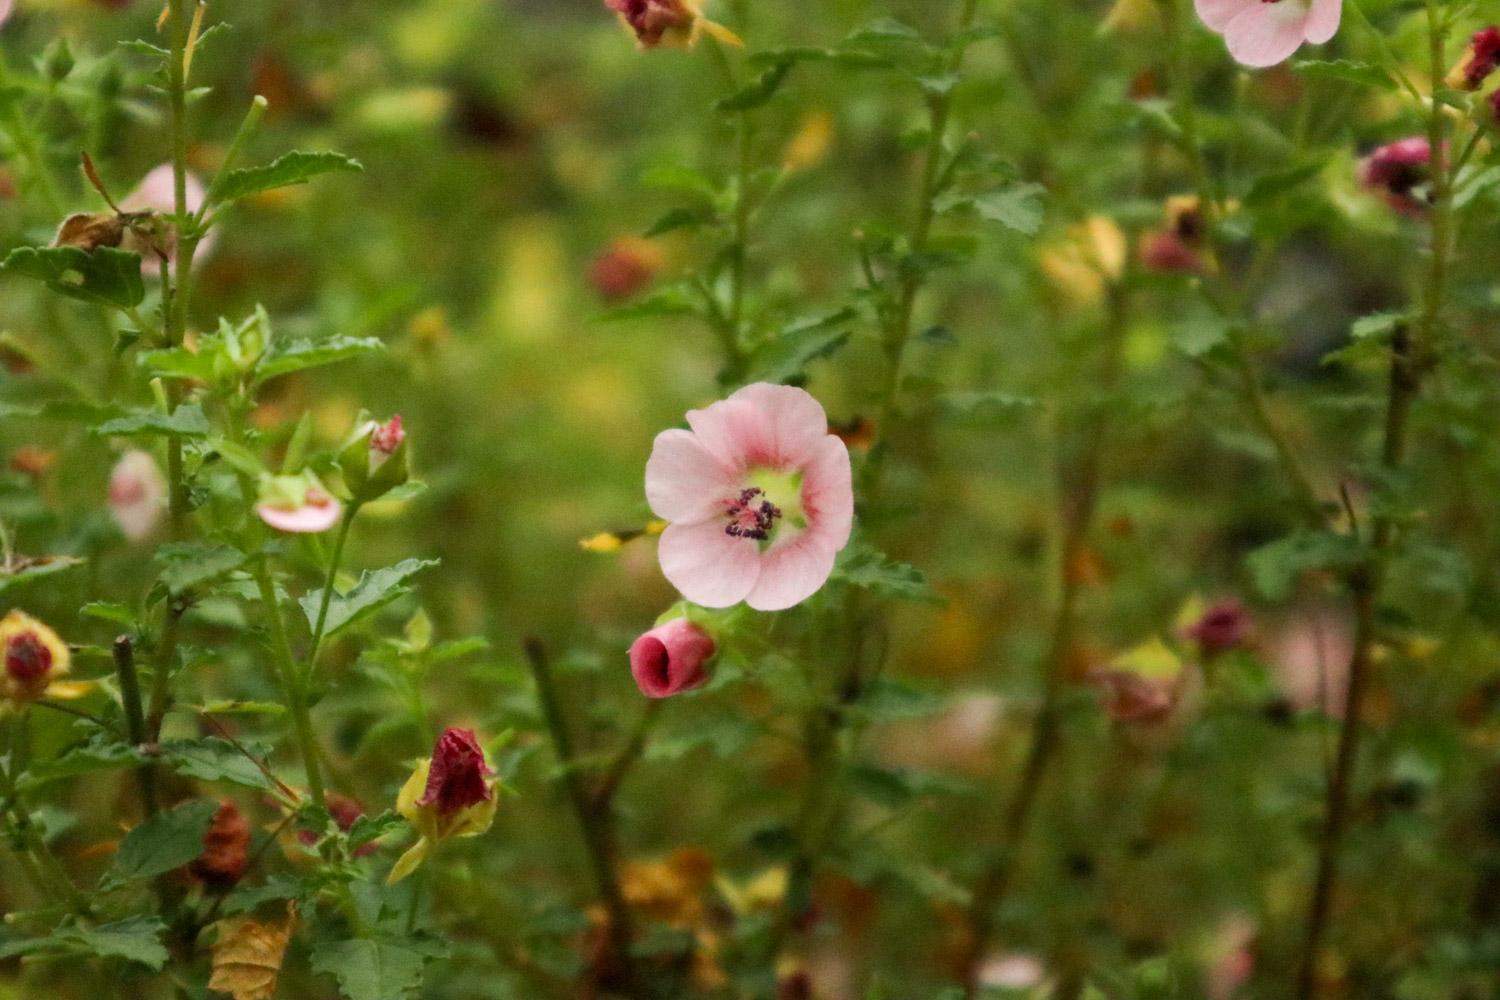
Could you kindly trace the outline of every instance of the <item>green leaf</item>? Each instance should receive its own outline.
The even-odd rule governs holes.
[[[1360,61],[1340,59],[1328,61],[1312,60],[1299,60],[1293,64],[1293,68],[1308,76],[1341,80],[1379,89],[1394,90],[1399,85],[1384,69],[1376,65]]]
[[[83,559],[65,556],[48,556],[44,557],[15,557],[8,569],[0,563],[0,592],[28,583],[40,578],[85,563]]]
[[[122,308],[132,308],[143,302],[145,291],[139,255],[104,246],[89,252],[76,247],[23,247],[12,250],[0,267],[0,271],[40,280],[57,293],[87,302]]]
[[[859,317],[855,309],[847,308],[824,316],[803,318],[789,325],[774,339],[758,348],[752,357],[748,381],[783,382],[801,374],[812,361],[831,356],[843,347],[852,334],[848,327]]]
[[[112,867],[101,884],[117,884],[132,880],[152,878],[188,864],[202,853],[204,836],[219,805],[215,800],[197,800],[152,817],[129,832],[122,841]]]
[[[6,418],[52,420],[89,424],[95,424],[121,416],[126,412],[120,406],[100,405],[68,400],[53,400],[39,406],[31,407],[8,405],[0,405],[0,417]]]
[[[869,682],[857,706],[859,712],[874,721],[885,721],[916,718],[932,715],[945,707],[941,697],[929,689],[898,678],[888,677],[876,677]]]
[[[137,363],[151,374],[170,377],[193,378],[211,382],[214,378],[214,355],[207,351],[199,352],[190,351],[184,348],[144,351],[137,356]]]
[[[1363,340],[1371,338],[1385,339],[1401,324],[1409,319],[1406,314],[1398,312],[1382,312],[1361,317],[1352,324],[1351,335],[1355,340]]]
[[[1252,207],[1259,206],[1271,201],[1321,174],[1328,161],[1328,156],[1323,156],[1288,168],[1262,175],[1255,180],[1245,198],[1245,205]]]
[[[414,995],[421,985],[422,970],[428,956],[407,946],[381,940],[358,939],[320,944],[311,955],[311,967],[314,972],[333,976],[337,981],[341,995],[349,1000],[404,1000]]]
[[[262,381],[310,368],[337,362],[363,354],[384,349],[379,339],[336,336],[322,341],[301,340],[276,345],[262,359],[256,369],[257,378]]]
[[[341,594],[335,592],[330,602],[323,635],[330,636],[362,620],[411,591],[406,585],[417,573],[440,564],[436,560],[407,559],[394,566],[363,573],[358,581],[347,593]],[[315,628],[324,590],[320,588],[305,595],[298,601],[306,615],[310,627]]]
[[[97,927],[84,927],[71,922],[44,936],[9,943],[0,948],[0,959],[27,955],[44,955],[52,957],[89,956],[122,958],[157,970],[164,966],[169,956],[159,937],[167,926],[156,916],[139,916]]]
[[[215,195],[217,203],[228,203],[260,192],[304,183],[313,177],[332,172],[360,172],[364,169],[360,162],[337,153],[293,151],[285,154],[269,165],[231,170],[224,178]]]
[[[838,558],[832,577],[853,586],[869,588],[885,596],[910,600],[938,602],[942,601],[931,589],[923,573],[910,565],[897,562],[870,546],[862,543],[856,543],[846,547]]]
[[[728,112],[743,112],[755,109],[767,103],[779,89],[794,64],[794,60],[785,60],[772,65],[764,71],[753,81],[735,93],[716,102],[715,106],[717,110]]]
[[[1027,235],[1033,235],[1039,230],[1043,220],[1043,206],[1038,196],[1046,191],[1042,185],[1033,183],[1018,183],[1007,188],[975,197],[972,204],[981,218]]]
[[[133,746],[117,742],[96,742],[73,748],[56,757],[34,760],[21,780],[23,789],[57,780],[133,767],[146,761],[146,757]]]
[[[654,238],[679,229],[697,229],[717,222],[717,215],[711,208],[679,206],[670,210],[644,231],[643,237],[647,239]]]
[[[656,761],[681,759],[702,748],[708,748],[721,759],[731,758],[748,750],[753,744],[759,733],[759,726],[754,720],[739,714],[720,715],[696,718],[692,727],[684,732],[657,737],[648,744],[644,753],[645,759]]]
[[[1287,597],[1303,572],[1319,569],[1342,569],[1355,565],[1362,556],[1361,545],[1349,536],[1329,531],[1306,531],[1295,533],[1257,549],[1248,556],[1247,563],[1257,589],[1268,599],[1279,600]]]
[[[852,32],[845,40],[845,45],[856,45],[871,42],[881,42],[896,41],[925,43],[922,35],[914,28],[891,17],[882,17]]]
[[[208,419],[197,404],[187,404],[178,407],[173,413],[168,414],[155,409],[146,409],[134,411],[120,418],[109,420],[94,427],[92,432],[101,436],[143,437],[168,436],[197,438],[206,436],[211,429]]]
[[[169,956],[166,948],[161,944],[160,936],[166,929],[165,923],[157,916],[138,916],[90,929],[76,928],[69,935],[90,953],[102,957],[118,957],[159,970],[164,966]]]
[[[277,786],[256,764],[231,744],[221,739],[211,737],[197,740],[170,740],[161,745],[163,758],[176,772],[186,777],[209,782],[224,782],[254,789],[271,790]]]
[[[136,625],[134,615],[127,605],[120,603],[99,601],[85,605],[79,609],[80,614],[95,618],[115,624],[125,628],[132,628]]]
[[[172,593],[179,594],[231,572],[245,563],[247,557],[238,550],[226,545],[205,545],[190,543],[168,543],[161,546],[154,557],[161,566],[160,579]]]
[[[913,771],[901,768],[888,768],[871,765],[856,765],[850,769],[848,777],[852,790],[875,803],[890,808],[902,808],[921,796],[969,794],[974,791],[972,786],[962,781],[943,775]]]
[[[959,391],[945,394],[938,399],[939,405],[945,413],[952,416],[970,418],[994,414],[1009,416],[1036,408],[1041,404],[1033,397],[1002,391]]]

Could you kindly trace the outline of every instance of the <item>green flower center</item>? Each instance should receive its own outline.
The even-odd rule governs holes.
[[[807,527],[807,522],[801,499],[802,473],[787,473],[769,469],[751,470],[743,489],[736,495],[720,500],[724,507],[725,533],[733,537],[750,539],[759,543],[762,550],[770,548],[787,529],[799,532]]]

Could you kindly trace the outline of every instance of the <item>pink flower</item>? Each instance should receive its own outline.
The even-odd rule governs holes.
[[[296,476],[265,476],[261,484],[260,499],[255,508],[257,515],[267,524],[277,530],[294,533],[318,533],[329,529],[338,523],[343,513],[343,506],[337,499],[330,495],[310,473]]]
[[[0,23],[4,23],[10,15],[12,8],[12,0],[0,0]]]
[[[161,164],[150,171],[135,189],[120,202],[120,208],[126,212],[154,211],[167,214],[176,213],[174,172],[171,164]],[[190,173],[186,177],[186,206],[188,211],[196,214],[201,208],[207,194],[201,182]],[[149,274],[157,273],[160,265],[154,254],[143,253],[142,267]],[[175,260],[176,234],[170,227],[165,240],[168,260]],[[209,252],[214,239],[211,233],[200,240],[195,261]]]
[[[1359,180],[1362,185],[1381,191],[1384,200],[1393,208],[1407,215],[1420,215],[1427,207],[1428,188],[1431,180],[1431,148],[1428,139],[1422,136],[1414,136],[1379,147],[1360,162]]]
[[[112,514],[128,540],[137,542],[150,535],[160,523],[167,508],[168,490],[166,482],[154,459],[148,452],[137,449],[126,452],[115,466],[111,474],[109,484],[109,506]]]
[[[1320,44],[1329,40],[1339,27],[1342,0],[1195,0],[1195,8],[1200,18],[1209,29],[1224,36],[1230,54],[1238,63],[1253,67],[1268,67],[1284,61],[1304,43]]]
[[[826,413],[813,396],[798,388],[757,382],[741,389],[727,399],[686,414],[691,430],[673,429],[658,434],[646,470],[646,497],[656,516],[671,522],[660,538],[659,557],[664,575],[690,601],[708,607],[726,607],[743,600],[757,610],[781,610],[800,603],[819,589],[831,573],[837,553],[847,544],[852,527],[853,507],[851,464],[844,442],[828,432]]]
[[[651,698],[664,698],[692,689],[708,679],[704,664],[715,653],[715,642],[705,631],[685,618],[677,618],[654,628],[639,637],[629,650],[632,674],[642,693]]]

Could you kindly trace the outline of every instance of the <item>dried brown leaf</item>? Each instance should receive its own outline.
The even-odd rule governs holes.
[[[218,921],[218,941],[212,947],[212,975],[208,985],[210,989],[229,994],[236,1000],[270,1000],[275,996],[280,971],[296,920],[295,906],[289,902],[284,919],[262,924],[245,915]]]

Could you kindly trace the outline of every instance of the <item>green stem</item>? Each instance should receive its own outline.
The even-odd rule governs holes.
[[[1348,575],[1355,610],[1355,635],[1336,760],[1327,793],[1325,818],[1318,845],[1318,860],[1305,937],[1296,973],[1294,998],[1310,1000],[1316,995],[1318,963],[1331,919],[1340,859],[1347,831],[1363,726],[1362,717],[1373,670],[1378,604],[1400,524],[1393,515],[1382,511],[1375,516],[1366,559]],[[1445,148],[1447,119],[1442,106],[1434,101],[1428,119],[1427,136],[1433,155],[1433,202],[1431,210],[1431,248],[1416,335],[1404,325],[1397,328],[1392,339],[1381,464],[1389,472],[1397,472],[1406,464],[1411,407],[1421,390],[1424,370],[1442,338],[1449,263],[1452,252],[1452,184],[1454,167],[1445,163],[1439,151]],[[1437,0],[1427,0],[1430,84],[1436,94],[1446,69],[1445,44],[1448,27],[1441,19]]]
[[[90,903],[52,851],[31,819],[16,784],[17,775],[23,771],[30,756],[30,742],[27,711],[24,709],[11,720],[9,728],[10,752],[6,766],[0,768],[0,787],[15,828],[19,832],[29,860],[28,868],[43,894],[55,898],[62,897],[71,911],[81,914],[90,913]]]
[[[121,635],[114,641],[113,658],[126,717],[128,738],[138,748],[147,742],[147,731],[134,655],[133,643],[128,635]],[[136,769],[138,788],[144,814],[148,818],[156,814],[159,808],[156,787],[154,766],[148,765]]]
[[[306,688],[295,662],[272,578],[264,556],[254,559],[252,573],[266,611],[271,637],[272,652],[292,717],[304,764],[310,794],[315,806],[324,807],[326,802],[320,764],[321,758],[307,703]]]
[[[195,226],[201,228],[208,210],[215,204],[232,167],[240,158],[249,142],[254,135],[269,103],[263,96],[256,95],[232,142],[220,167],[207,190],[203,203],[194,219]]]
[[[648,995],[642,988],[631,952],[633,920],[621,888],[616,867],[616,846],[611,812],[590,795],[581,778],[579,760],[561,705],[546,649],[539,640],[529,638],[524,647],[536,683],[538,696],[553,747],[562,771],[562,779],[581,829],[596,887],[608,914],[608,929],[615,967],[620,970],[623,991],[628,997],[643,998]]]
[[[328,612],[334,592],[335,582],[342,563],[342,559],[350,529],[361,505],[359,501],[352,501],[346,506],[336,538],[323,590],[318,613],[313,631],[304,677],[310,681],[316,670],[318,654],[322,644]]]

